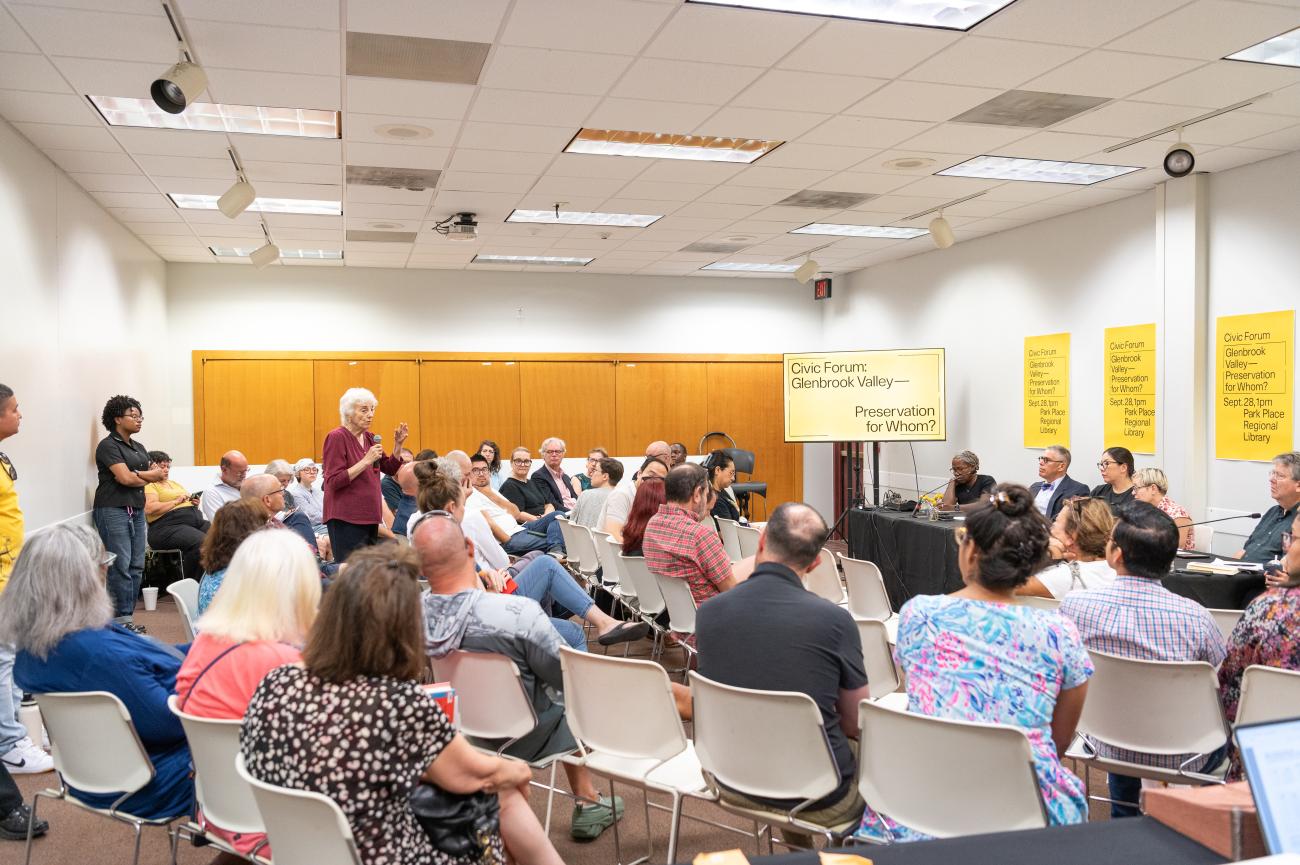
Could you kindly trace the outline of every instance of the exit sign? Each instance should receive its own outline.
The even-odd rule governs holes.
[[[814,280],[814,300],[824,300],[832,297],[832,282],[831,278],[827,277]]]

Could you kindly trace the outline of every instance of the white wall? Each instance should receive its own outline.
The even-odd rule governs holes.
[[[104,433],[98,418],[107,397],[124,392],[142,401],[147,419],[140,440],[155,448],[170,437],[165,407],[165,268],[161,261],[8,124],[0,120],[0,259],[4,268],[0,298],[0,380],[15,390],[24,419],[19,434],[1,445],[19,467],[18,489],[29,532],[88,510],[95,485],[94,447]]]

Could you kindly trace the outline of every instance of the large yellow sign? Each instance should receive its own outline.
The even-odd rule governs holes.
[[[1275,312],[1219,317],[1216,328],[1216,379],[1215,420],[1216,458],[1268,461],[1278,454],[1293,449],[1294,363],[1294,309]]]
[[[1123,446],[1136,453],[1154,454],[1156,446],[1156,417],[1157,395],[1156,368],[1156,324],[1105,328],[1103,361],[1104,365],[1104,445],[1108,447]]]
[[[848,441],[925,441],[946,439],[945,384],[945,350],[938,348],[875,351],[784,354],[785,436],[787,442]]]
[[[1068,446],[1070,430],[1069,415],[1069,369],[1070,333],[1060,333],[1047,335],[1026,337],[1024,343],[1024,446],[1028,448],[1041,448],[1056,444]]]

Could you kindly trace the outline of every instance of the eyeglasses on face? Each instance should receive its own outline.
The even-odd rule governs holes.
[[[471,469],[471,473],[488,473],[489,470],[487,466],[472,466]]]
[[[1111,460],[1104,460],[1096,464],[1099,469],[1105,471],[1109,466],[1119,465],[1119,463],[1115,461]]]
[[[1053,458],[1046,456],[1040,456],[1036,459],[1040,464],[1051,463],[1062,463],[1065,461],[1058,459]]]
[[[143,413],[136,411],[127,411],[121,416],[133,420],[143,420]]]
[[[531,465],[532,459],[512,459],[510,464],[517,465]]]
[[[562,455],[567,452],[562,449],[548,449],[541,452],[547,455]]]

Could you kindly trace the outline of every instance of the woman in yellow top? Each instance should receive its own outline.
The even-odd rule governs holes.
[[[199,558],[199,551],[210,524],[203,517],[196,505],[199,493],[191,495],[180,483],[169,480],[171,457],[163,451],[151,451],[148,458],[163,471],[163,480],[145,485],[145,515],[148,526],[147,537],[149,548],[156,550],[181,550],[184,577],[198,580],[203,573]]]

